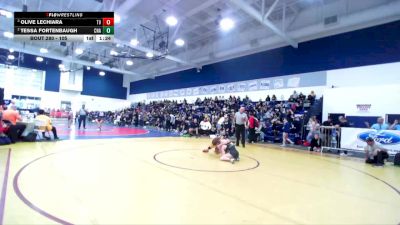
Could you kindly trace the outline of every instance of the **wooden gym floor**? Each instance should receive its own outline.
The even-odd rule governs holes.
[[[322,156],[318,154],[288,150],[272,145],[248,145],[245,149],[239,148],[241,160],[235,164],[221,162],[213,153],[203,154],[200,149],[208,145],[210,139],[166,137],[162,138],[140,138],[73,140],[55,142],[21,143],[0,150],[1,177],[3,184],[0,206],[0,223],[5,224],[264,224],[398,224],[400,220],[400,168],[389,165],[382,168],[369,166],[359,161]]]

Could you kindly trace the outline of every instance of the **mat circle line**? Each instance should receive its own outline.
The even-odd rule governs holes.
[[[240,155],[241,158],[248,158],[256,162],[256,165],[252,167],[244,169],[234,170],[208,170],[196,169],[184,167],[177,166],[166,163],[158,159],[157,157],[162,154],[175,151],[200,151],[197,149],[175,149],[173,150],[168,150],[159,152],[154,155],[153,158],[155,161],[163,165],[179,169],[186,170],[201,172],[212,172],[219,173],[223,172],[227,173],[234,172],[240,172],[252,170],[257,168],[260,166],[260,162],[256,159],[246,155]]]

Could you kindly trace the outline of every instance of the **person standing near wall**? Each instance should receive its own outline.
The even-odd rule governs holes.
[[[78,115],[79,113],[78,125],[78,129],[82,128],[81,127],[82,121],[83,123],[83,128],[86,129],[86,118],[88,114],[88,112],[85,108],[85,105],[82,105],[82,108],[79,110]]]
[[[340,145],[341,133],[341,129],[339,128],[347,127],[351,127],[347,120],[344,116],[341,116],[338,118],[339,122],[336,126],[335,124],[335,126],[338,132],[337,133],[337,142],[339,146],[338,147],[338,148],[342,147]],[[342,154],[339,149],[338,151],[338,155],[339,154],[342,156],[347,156],[347,152],[345,149]]]
[[[294,143],[293,141],[289,139],[289,134],[291,130],[292,126],[292,125],[288,120],[287,118],[284,118],[283,122],[282,133],[282,145],[280,146],[285,147],[287,142],[289,142],[292,146]]]
[[[248,122],[248,118],[246,112],[245,114],[245,109],[244,107],[240,107],[239,111],[235,113],[235,124],[236,142],[236,146],[239,146],[239,140],[241,140],[242,146],[244,149],[245,145],[245,141],[246,127]]]
[[[248,140],[249,138],[249,143],[255,143],[257,139],[256,136],[256,130],[259,126],[259,124],[258,119],[254,116],[254,112],[250,112],[249,115],[250,115],[248,123],[249,125],[249,135]]]
[[[68,109],[67,113],[68,127],[69,129],[71,127],[73,120],[73,113],[71,109]]]

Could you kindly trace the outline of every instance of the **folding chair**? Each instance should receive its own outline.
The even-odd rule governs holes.
[[[34,131],[37,135],[39,139],[40,140],[44,140],[44,138],[42,134],[43,132],[47,133],[48,137],[50,137],[50,132],[46,129],[47,125],[45,121],[39,120],[34,120]]]

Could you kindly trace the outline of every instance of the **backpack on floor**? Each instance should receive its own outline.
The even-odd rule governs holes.
[[[0,145],[7,145],[11,143],[11,140],[8,138],[10,137],[8,137],[4,135],[5,136],[0,136]]]
[[[30,132],[27,136],[23,137],[23,140],[27,142],[35,142],[37,137],[37,133],[33,132]]]
[[[399,166],[400,166],[400,153],[396,153],[398,154],[395,154],[394,161],[394,165]]]

